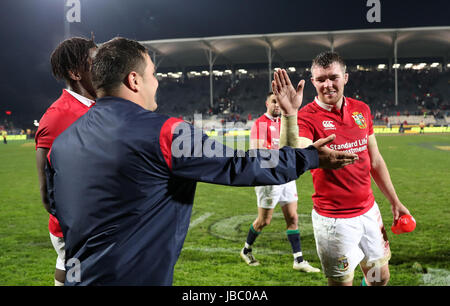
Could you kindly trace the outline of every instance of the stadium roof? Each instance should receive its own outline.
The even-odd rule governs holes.
[[[397,58],[416,58],[433,57],[446,59],[450,58],[450,27],[423,27],[419,28],[377,29],[314,32],[303,32],[209,37],[140,41],[147,46],[154,57],[158,68],[202,66],[209,66],[210,64],[231,66],[239,64],[268,63],[275,62],[283,64],[294,62],[311,61],[319,52],[332,49],[340,53],[347,60],[368,59],[385,59],[394,58],[395,46],[397,46]]]

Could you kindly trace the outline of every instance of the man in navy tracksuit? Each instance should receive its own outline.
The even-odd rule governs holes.
[[[172,285],[173,269],[179,256],[188,228],[197,181],[236,186],[279,184],[297,179],[304,171],[319,167],[340,167],[353,162],[354,155],[329,150],[324,144],[333,139],[321,140],[306,149],[294,149],[287,147],[278,151],[275,160],[268,150],[246,152],[245,157],[238,157],[236,151],[231,158],[229,149],[209,138],[183,121],[153,112],[156,108],[155,94],[158,86],[153,65],[145,47],[136,42],[122,38],[116,38],[102,45],[99,49],[93,64],[92,78],[99,98],[94,106],[56,139],[49,155],[48,179],[49,195],[53,212],[59,220],[66,242],[66,285]],[[71,270],[78,271],[78,275],[70,275]]]

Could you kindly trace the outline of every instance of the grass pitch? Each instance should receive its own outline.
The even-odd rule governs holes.
[[[271,226],[266,227],[256,241],[253,249],[255,256],[262,264],[257,267],[248,267],[238,255],[243,245],[250,225],[256,216],[256,198],[252,187],[231,187],[199,183],[196,194],[190,228],[179,261],[175,267],[174,285],[187,286],[245,285],[256,286],[314,286],[328,284],[323,274],[306,274],[292,270],[293,259],[285,231],[285,222],[278,205]],[[387,164],[399,198],[409,209],[417,221],[417,227],[414,232],[396,236],[389,231],[392,220],[391,206],[373,183],[373,189],[382,214],[384,223],[388,231],[392,254],[390,265],[391,276],[390,285],[450,285],[450,149],[450,134],[429,135],[377,136],[380,150]],[[48,216],[40,202],[33,142],[10,142],[6,145],[0,144],[1,163],[0,176],[0,285],[52,285],[56,254],[51,245],[47,228]],[[299,205],[298,209],[302,248],[305,259],[315,266],[321,267],[316,252],[310,216],[312,207],[311,197],[313,189],[311,176],[309,172],[298,178]],[[356,269],[354,284],[359,286],[362,276],[361,271]]]

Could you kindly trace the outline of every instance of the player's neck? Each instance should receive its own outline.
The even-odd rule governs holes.
[[[344,96],[341,97],[336,104],[332,104],[326,103],[321,101],[317,95],[315,99],[315,100],[318,105],[323,108],[329,111],[331,111],[333,108],[334,106],[337,110],[341,110],[343,104],[344,98]]]
[[[274,121],[275,121],[279,120],[279,116],[274,116],[267,112],[264,114],[270,119]]]
[[[94,101],[95,99],[95,97],[89,93],[89,91],[82,86],[79,82],[75,82],[73,83],[67,84],[68,89],[76,93],[89,99]]]

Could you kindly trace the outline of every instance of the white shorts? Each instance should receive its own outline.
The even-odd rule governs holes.
[[[314,209],[312,212],[312,220],[317,251],[319,257],[326,277],[331,278],[336,281],[346,282],[352,280],[355,267],[360,263],[366,267],[381,267],[388,263],[391,255],[390,251],[389,244],[382,220],[378,205],[374,203],[373,207],[363,215],[352,218],[332,218],[321,216]]]
[[[62,270],[65,271],[65,243],[64,238],[61,238],[56,236],[51,233],[50,234],[50,238],[53,246],[58,256],[56,262],[56,269]]]
[[[280,185],[256,186],[255,190],[257,198],[257,203],[258,207],[269,209],[274,209],[279,202],[281,207],[292,202],[296,202],[298,199],[296,184],[296,181],[291,181],[287,183]]]

